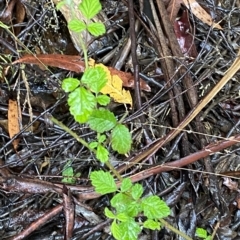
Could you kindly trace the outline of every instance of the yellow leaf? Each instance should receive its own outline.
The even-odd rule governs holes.
[[[222,29],[222,28],[218,23],[214,23],[212,17],[195,1],[197,0],[183,0],[184,3],[187,8],[192,11],[193,14],[199,19],[203,22],[210,26],[214,26],[212,27],[215,28]]]
[[[111,73],[108,67],[107,67],[102,64],[95,64],[95,67],[99,66],[100,67],[106,72],[108,81],[106,85],[101,91],[101,93],[110,95],[110,97],[112,97],[114,101],[119,103],[130,104],[132,108],[132,98],[130,92],[127,90],[123,89],[123,82],[121,78],[118,75],[112,74]],[[93,66],[94,65],[92,62],[89,65]]]

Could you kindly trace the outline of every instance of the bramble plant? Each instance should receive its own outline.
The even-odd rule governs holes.
[[[64,0],[57,5],[58,9],[66,4],[72,12],[73,19],[69,21],[68,28],[72,31],[79,34],[79,41],[84,54],[85,67],[85,71],[81,79],[73,78],[67,78],[63,80],[62,87],[65,92],[69,93],[68,98],[68,103],[70,111],[74,118],[78,123],[84,123],[88,124],[90,128],[96,132],[96,140],[89,144],[53,117],[51,120],[62,127],[86,147],[95,153],[97,159],[106,165],[118,179],[121,183],[119,190],[113,176],[109,172],[99,171],[94,171],[89,175],[96,192],[102,194],[115,193],[110,202],[111,209],[106,207],[104,212],[108,218],[113,220],[111,226],[111,234],[118,240],[133,240],[137,239],[143,228],[154,230],[160,230],[162,226],[167,227],[188,240],[192,239],[169,224],[163,219],[170,214],[170,210],[166,203],[157,196],[152,195],[142,197],[143,193],[143,186],[140,184],[133,184],[129,178],[122,178],[109,161],[109,146],[120,154],[125,154],[131,150],[132,137],[127,127],[117,120],[114,114],[106,108],[111,99],[108,96],[100,93],[101,89],[107,84],[107,76],[105,71],[99,66],[95,67],[93,66],[89,67],[88,60],[86,43],[83,42],[82,33],[85,31],[95,36],[100,36],[106,32],[104,24],[100,22],[92,22],[92,18],[100,11],[102,7],[99,0],[82,0],[78,7],[84,19],[80,20],[74,18],[74,9],[72,5],[72,0]],[[73,181],[74,174],[71,166],[67,165],[63,175],[64,177],[63,181]]]
[[[201,228],[197,228],[196,231],[195,235],[200,238],[204,240],[212,240],[212,236],[210,235],[208,235],[207,231],[205,229]]]

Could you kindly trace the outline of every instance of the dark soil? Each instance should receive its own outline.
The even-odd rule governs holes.
[[[173,29],[173,22],[169,21],[170,12],[160,17],[157,1],[153,1],[163,34],[158,33],[159,29],[148,1],[144,1],[144,10],[141,14],[139,1],[135,1],[135,19],[140,21],[135,37],[130,27],[127,1],[102,0],[103,10],[108,31],[105,36],[90,41],[89,56],[99,62],[126,72],[136,72],[136,60],[129,47],[126,51],[126,46],[129,39],[136,40],[137,56],[140,77],[151,87],[151,92],[130,88],[134,103],[133,107],[127,106],[128,114],[124,123],[131,131],[133,138],[133,144],[128,156],[121,156],[111,150],[111,161],[122,175],[133,177],[145,187],[144,195],[156,194],[166,201],[171,210],[171,214],[166,220],[193,239],[197,239],[195,233],[197,227],[204,228],[217,239],[240,239],[240,189],[238,188],[240,173],[239,125],[240,121],[240,72],[236,73],[219,91],[214,97],[183,130],[179,125],[195,107],[213,88],[224,77],[236,58],[240,44],[240,0],[198,1],[201,5],[216,21],[220,21],[222,30],[214,29],[200,21],[182,3],[178,11],[178,18],[188,13],[190,24],[182,33],[169,35],[169,29]],[[65,93],[61,89],[61,81],[65,78],[71,76],[81,77],[81,74],[54,67],[43,68],[34,64],[10,64],[26,54],[48,54],[81,55],[75,42],[71,39],[64,16],[55,7],[51,0],[10,0],[0,2],[0,20],[10,28],[7,30],[0,26],[0,67],[1,71],[0,96],[0,239],[27,239],[31,240],[56,239],[113,239],[109,230],[110,223],[105,216],[103,211],[109,204],[111,194],[100,197],[92,192],[89,176],[91,171],[100,169],[107,170],[95,157],[92,153],[66,132],[48,119],[52,115],[88,142],[94,141],[96,134],[86,125],[76,123],[69,112]],[[9,100],[16,101],[21,111],[19,118],[21,129],[13,138],[9,138]],[[165,228],[159,231],[144,230],[138,239],[184,239]],[[81,173],[74,184],[64,186],[62,182],[62,170],[69,161],[75,173]],[[120,120],[126,110],[125,106],[112,101],[109,107]],[[195,41],[186,43],[184,53],[176,43],[177,39],[189,37]],[[161,165],[176,162],[175,168],[161,170]],[[67,214],[66,209],[75,209],[74,223]],[[174,138],[168,139],[171,133],[178,128],[182,129]],[[188,156],[189,163],[180,165],[178,160]],[[232,144],[221,146],[223,140],[227,144],[232,138],[236,139]],[[166,9],[171,12],[171,3],[165,3]],[[70,224],[74,224],[72,237],[69,228]],[[13,147],[14,139],[20,142]],[[209,153],[201,155],[204,149]],[[196,153],[201,154],[193,160]]]

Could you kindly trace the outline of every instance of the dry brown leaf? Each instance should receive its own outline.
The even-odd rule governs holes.
[[[184,3],[187,8],[192,11],[193,14],[199,19],[203,22],[210,26],[213,26],[213,28],[216,28],[221,30],[222,28],[218,23],[214,23],[212,17],[195,1],[197,0],[183,0]]]
[[[114,74],[110,71],[108,67],[107,67],[102,64],[95,64],[95,67],[99,66],[104,69],[105,73],[106,71],[108,81],[105,87],[102,88],[101,93],[105,94],[109,94],[114,100],[115,102],[129,104],[132,106],[132,98],[130,92],[124,89],[123,88],[123,82],[120,77],[119,75]],[[119,70],[118,73],[120,72]]]
[[[17,101],[12,101],[14,100],[9,99],[8,112],[8,127],[9,135],[11,139],[20,131],[20,126],[19,121],[21,116],[19,116],[19,112],[18,108]],[[15,139],[13,142],[13,146],[15,150],[17,150],[20,139]]]
[[[26,55],[15,61],[11,64],[24,63],[33,64],[37,64],[43,66],[49,66],[56,67],[67,70],[79,73],[84,72],[85,68],[85,65],[83,61],[81,61],[79,56],[73,55],[50,54],[49,54],[39,54],[35,55]],[[111,67],[107,67],[112,74],[114,75],[118,75],[122,81],[122,85],[125,87],[134,88],[134,78],[132,74],[121,71],[118,70]],[[140,80],[140,89],[148,92],[152,92],[150,87],[146,82],[141,79]],[[95,60],[90,60],[89,64],[95,64],[90,62]]]

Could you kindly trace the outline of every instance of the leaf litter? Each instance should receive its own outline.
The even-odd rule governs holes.
[[[22,4],[16,24],[21,25],[24,16],[26,21],[34,20],[34,27],[30,27],[33,43],[26,27],[22,26],[18,29],[22,42],[34,52],[35,56],[23,54],[20,58],[16,58],[17,54],[13,52],[15,43],[21,48],[5,31],[2,38],[12,46],[1,44],[2,53],[1,64],[2,69],[9,63],[10,67],[5,77],[9,82],[1,81],[0,96],[1,122],[1,187],[3,199],[9,199],[10,195],[15,197],[11,199],[12,212],[7,211],[7,201],[3,201],[4,219],[12,220],[19,229],[30,227],[18,216],[28,216],[28,220],[40,227],[41,231],[25,237],[33,239],[47,238],[54,232],[64,239],[63,230],[65,216],[70,227],[66,229],[66,237],[70,238],[72,233],[72,222],[76,222],[73,237],[87,237],[93,229],[91,223],[95,224],[97,231],[91,233],[91,238],[99,234],[108,235],[98,224],[104,220],[103,209],[107,204],[106,198],[93,193],[88,181],[88,174],[91,169],[100,168],[88,151],[61,130],[47,120],[47,112],[52,114],[89,141],[95,138],[87,126],[76,125],[70,116],[62,92],[58,90],[62,79],[67,75],[81,74],[84,70],[84,66],[77,52],[69,53],[52,49],[53,37],[59,36],[55,42],[60,46],[66,33],[60,34],[66,24],[50,1],[43,0],[46,4],[35,2],[36,13],[28,6]],[[182,87],[181,75],[172,86],[168,85],[170,81],[163,69],[162,59],[172,58],[177,70],[183,66],[188,68],[198,92],[199,99],[203,99],[206,95],[227,72],[237,55],[236,46],[240,45],[239,40],[239,10],[233,6],[228,6],[223,2],[214,7],[194,1],[175,2],[171,1],[172,22],[184,19],[188,25],[178,37],[187,42],[182,49],[183,54],[191,51],[190,46],[195,47],[198,56],[188,55],[192,60],[179,63],[183,59],[176,56],[158,56],[157,48],[148,32],[143,29],[138,36],[140,55],[139,63],[140,71],[146,82],[141,81],[142,87],[141,98],[143,102],[142,109],[135,109],[134,78],[132,74],[123,71],[128,68],[125,64],[121,71],[114,69],[127,36],[120,30],[90,45],[96,54],[90,55],[98,62],[105,57],[113,56],[104,65],[111,76],[109,85],[111,86],[115,75],[122,79],[122,86],[117,91],[125,103],[131,101],[121,92],[131,89],[130,92],[133,97],[133,108],[125,120],[125,124],[133,133],[133,148],[130,152],[130,159],[111,152],[111,160],[120,171],[123,163],[131,164],[131,157],[137,157],[148,148],[148,142],[157,142],[171,131],[173,117],[170,108],[170,89],[177,84]],[[133,163],[130,170],[124,170],[130,175],[137,173],[148,174],[151,170],[156,178],[146,178],[145,194],[156,193],[164,198],[172,209],[173,218],[168,219],[182,231],[193,237],[195,227],[204,227],[211,235],[215,229],[218,239],[236,239],[239,231],[239,167],[240,161],[238,143],[209,155],[209,167],[207,159],[195,161],[181,169],[173,169],[156,174],[158,165],[174,162],[184,157],[183,150],[189,145],[188,159],[200,153],[200,150],[208,145],[201,147],[199,131],[194,121],[185,133],[188,139],[186,145],[182,145],[183,138],[175,138],[153,155],[149,151],[150,161]],[[237,72],[206,107],[200,113],[201,120],[209,138],[210,147],[221,146],[222,139],[232,139],[238,132],[239,110],[239,72]],[[16,107],[16,102],[10,102],[11,96],[17,87],[24,97],[26,90],[19,76],[17,63],[26,64],[25,70],[31,93],[30,98],[39,98],[33,106],[33,120],[39,123],[33,132],[25,131],[17,138],[22,140],[14,147],[8,143],[14,135],[19,133],[19,116],[15,110],[10,110],[14,104],[14,109],[21,107],[23,116],[29,121],[29,112],[23,109],[23,103]],[[104,0],[106,19],[106,24],[111,16],[114,22],[121,18],[123,23],[119,22],[121,29],[129,29],[125,1]],[[63,191],[62,172],[68,162],[73,170],[74,185],[67,186],[69,192]],[[158,231],[158,239],[177,239],[177,236],[166,229]],[[110,107],[120,119],[125,110],[122,105],[111,102]],[[0,231],[4,239],[9,239],[8,233],[16,234],[9,224],[5,224]],[[184,104],[187,114],[190,108],[185,96]],[[9,128],[3,127],[2,122],[10,119]],[[19,196],[32,211],[23,208]],[[78,209],[73,220],[72,203]],[[64,216],[59,214],[62,210],[61,200],[64,199]],[[11,8],[11,16],[16,15],[17,8]],[[39,59],[47,68],[39,68]],[[141,123],[141,115],[146,116],[146,122]],[[217,19],[213,22],[210,16],[215,14]],[[43,26],[36,25],[37,20],[43,22]],[[127,56],[122,62],[132,62]],[[93,199],[85,204],[81,199]],[[54,101],[48,101],[46,96],[51,96]],[[212,31],[213,24],[218,22],[216,28]],[[188,13],[188,21],[184,15],[184,11]],[[104,53],[98,53],[99,45]],[[150,237],[151,232],[147,230],[145,234]],[[39,208],[34,207],[35,202],[39,203]],[[46,35],[40,30],[42,26],[45,30]],[[225,174],[226,179],[216,174]],[[8,111],[15,114],[8,117]],[[176,104],[178,96],[173,96]],[[45,101],[44,108],[40,103]],[[35,38],[41,34],[40,40]],[[7,58],[10,51],[12,57]],[[49,224],[41,226],[49,220]],[[182,88],[181,94],[187,89]],[[164,73],[160,75],[157,69]],[[155,80],[160,85],[154,85]],[[67,45],[71,44],[69,39]],[[13,150],[17,148],[17,153]],[[11,186],[7,185],[11,181]]]

